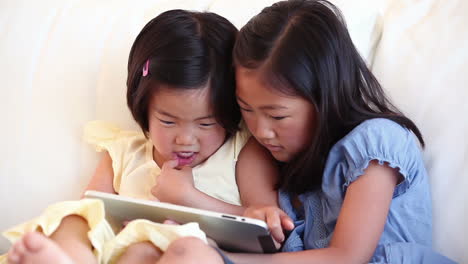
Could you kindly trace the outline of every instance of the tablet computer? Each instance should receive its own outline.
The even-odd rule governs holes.
[[[119,226],[125,221],[137,219],[146,219],[155,222],[162,223],[166,218],[182,224],[190,222],[197,222],[206,235],[214,240],[220,248],[232,252],[268,253],[272,253],[276,251],[274,243],[269,231],[265,222],[257,219],[250,218],[188,207],[166,203],[146,200],[131,198],[118,195],[95,191],[85,191],[85,197],[99,199],[103,201],[105,208],[106,218],[113,227]]]

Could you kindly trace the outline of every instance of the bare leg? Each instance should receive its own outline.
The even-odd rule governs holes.
[[[72,215],[64,218],[59,227],[49,238],[38,232],[32,232],[27,234],[19,241],[13,245],[8,254],[8,262],[15,264],[56,263],[60,264],[81,263],[98,263],[92,251],[92,247],[87,235],[89,228],[86,220],[80,216]]]
[[[77,263],[97,263],[97,259],[93,253],[93,247],[88,237],[88,233],[90,230],[86,219],[76,215],[72,215],[64,218],[58,229],[49,237],[54,241]]]
[[[117,264],[133,263],[146,264],[155,264],[159,259],[163,253],[159,248],[155,247],[152,243],[147,241],[148,242],[142,242],[133,244],[129,246],[122,256],[118,259]]]
[[[199,239],[194,237],[184,237],[179,239],[178,239],[171,243],[166,251],[165,251],[158,264],[180,263],[187,264],[195,263],[216,264],[224,264],[223,260],[216,250]]]

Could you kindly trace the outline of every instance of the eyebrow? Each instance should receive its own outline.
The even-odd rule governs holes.
[[[287,107],[279,105],[273,104],[269,105],[265,105],[260,107],[260,109],[264,110],[268,110],[283,109],[287,109]],[[239,101],[248,106],[250,105],[243,100],[243,99],[238,96],[237,97],[238,101]]]
[[[179,117],[173,115],[165,111],[160,110],[156,109],[155,110],[156,112],[163,115],[176,119],[179,119]],[[206,115],[208,116],[204,116],[196,118],[195,121],[201,120],[204,119],[209,119],[214,118],[214,115]]]

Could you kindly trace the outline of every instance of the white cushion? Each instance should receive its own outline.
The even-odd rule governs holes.
[[[427,144],[424,155],[431,182],[434,208],[433,212],[434,226],[434,248],[461,263],[468,263],[468,252],[466,251],[468,242],[468,197],[466,189],[468,185],[468,162],[467,158],[468,144],[468,110],[466,100],[468,96],[467,84],[468,80],[468,30],[468,2],[464,0],[395,0],[390,5],[385,15],[383,33],[375,57],[373,70],[396,104],[410,117],[414,120],[422,132]]]

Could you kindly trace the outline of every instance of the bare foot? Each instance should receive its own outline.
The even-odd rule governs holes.
[[[8,264],[38,264],[47,263],[68,264],[72,264],[73,262],[69,256],[53,241],[41,234],[37,232],[31,232],[23,236],[22,239],[15,243],[12,247],[8,253]]]
[[[141,242],[130,245],[122,255],[118,258],[117,264],[132,263],[146,264],[147,263],[153,264],[157,262],[163,253],[161,250],[148,241],[145,242]]]

